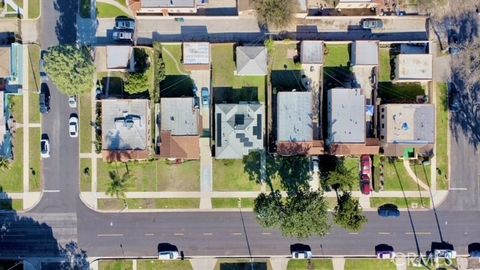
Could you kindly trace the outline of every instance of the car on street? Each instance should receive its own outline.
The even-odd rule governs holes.
[[[202,87],[201,91],[202,105],[207,106],[209,105],[209,91],[207,87]]]
[[[42,82],[47,81],[48,81],[48,76],[45,70],[45,61],[42,59],[40,59],[40,71],[39,69],[40,77]]]
[[[115,29],[123,29],[134,30],[135,28],[135,24],[134,20],[126,19],[117,19],[115,23]]]
[[[436,260],[436,258],[455,259],[456,257],[456,252],[455,250],[447,249],[437,249],[433,250],[433,256]]]
[[[44,158],[49,158],[50,156],[50,146],[48,136],[45,135],[47,134],[43,134],[41,138],[40,144],[41,148],[41,157]]]
[[[312,252],[310,251],[293,251],[292,254],[292,258],[295,259],[311,259],[312,257]]]
[[[132,42],[133,40],[133,32],[134,31],[125,29],[121,30],[116,30],[118,29],[114,30],[112,36],[115,41],[122,42],[127,42],[125,41]]]
[[[379,251],[376,253],[376,257],[379,259],[395,259],[396,254],[394,254],[396,253],[392,250],[388,251]]]
[[[161,260],[174,260],[179,258],[179,254],[178,251],[162,251],[158,253],[158,259]]]
[[[70,137],[74,138],[78,137],[79,123],[79,122],[78,118],[76,114],[72,114],[69,119],[69,133]]]
[[[380,19],[376,19],[370,18],[368,19],[363,19],[362,22],[362,28],[365,29],[383,29],[383,21]]]
[[[389,207],[380,207],[378,210],[378,212],[379,216],[387,218],[396,218],[400,216],[400,211],[397,209],[399,208]]]
[[[69,96],[68,103],[70,108],[76,108],[77,106],[77,97],[75,96]]]
[[[48,113],[50,111],[49,100],[48,95],[45,93],[40,93],[39,98],[39,108],[41,113],[44,114]]]

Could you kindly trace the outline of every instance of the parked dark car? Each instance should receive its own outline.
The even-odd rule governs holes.
[[[117,19],[115,23],[115,29],[125,29],[134,30],[135,28],[135,21],[130,19]]]
[[[39,100],[40,113],[45,114],[49,112],[50,110],[49,103],[49,99],[46,93],[40,93]]]
[[[378,212],[379,216],[389,218],[395,218],[400,216],[400,212],[396,206],[392,206],[388,205],[387,206],[383,206],[379,207]]]

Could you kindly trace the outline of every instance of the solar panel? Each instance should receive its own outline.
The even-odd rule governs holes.
[[[216,143],[217,147],[222,147],[222,117],[221,113],[217,113],[217,115],[216,120],[217,118],[216,127]]]

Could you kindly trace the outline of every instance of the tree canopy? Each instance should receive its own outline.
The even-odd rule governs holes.
[[[109,171],[109,176],[111,181],[107,187],[106,192],[107,195],[113,196],[119,199],[124,199],[125,197],[125,192],[128,186],[128,182],[131,178],[131,175],[127,172],[126,172],[122,175],[121,175],[116,171]]]
[[[130,94],[135,94],[147,91],[149,87],[147,74],[143,73],[133,73],[129,75],[127,80],[125,84],[125,91]]]
[[[338,204],[334,210],[334,219],[335,223],[346,230],[356,232],[362,229],[363,225],[368,221],[366,217],[363,213],[360,205],[358,199],[352,198],[351,193],[343,193],[338,199]]]
[[[281,201],[281,195],[279,191],[275,191],[268,194],[262,193],[255,199],[254,208],[254,212],[256,213],[258,222],[265,227],[274,227],[278,228],[282,221],[283,211],[284,213],[283,205]]]
[[[59,46],[50,47],[44,57],[45,65],[45,70],[53,82],[58,88],[60,92],[69,95],[76,95],[88,92],[94,87],[93,76],[95,69],[92,58],[90,54],[90,50],[86,47],[79,47],[68,45],[57,45]]]
[[[352,188],[353,184],[356,179],[354,175],[342,164],[344,163],[338,163],[335,169],[335,170],[330,172],[327,179],[326,180],[326,185],[330,186],[338,192],[339,190],[343,191],[348,190],[349,192]]]
[[[257,16],[260,22],[267,25],[279,28],[283,28],[287,26],[294,19],[294,15],[297,9],[297,2],[294,0],[253,0],[254,7],[257,13]]]

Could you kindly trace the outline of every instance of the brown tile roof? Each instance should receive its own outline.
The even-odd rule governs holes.
[[[199,159],[200,155],[199,136],[172,136],[170,131],[161,131],[160,157],[172,158],[195,159]]]
[[[337,144],[330,146],[330,154],[337,155],[360,155],[364,154],[375,155],[379,153],[379,143],[378,139],[372,138],[367,138],[365,144]]]
[[[102,156],[104,161],[108,162],[112,162],[117,161],[124,162],[132,160],[145,160],[149,158],[149,150],[111,150],[113,151],[107,150],[102,150]]]
[[[320,155],[324,154],[324,146],[322,141],[315,141],[311,142],[277,142],[277,153],[284,156],[307,155]]]
[[[383,153],[385,156],[394,157],[400,157],[404,155],[404,151],[408,148],[414,148],[417,154],[421,155],[422,156],[429,156],[433,155],[433,150],[434,144],[429,144],[420,146],[408,145],[391,144],[387,144],[383,146]]]

